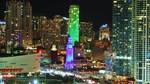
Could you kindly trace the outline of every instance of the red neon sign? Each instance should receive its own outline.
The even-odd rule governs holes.
[[[15,69],[3,68],[5,69],[0,69],[0,72],[20,72],[24,69],[20,68],[13,68]]]

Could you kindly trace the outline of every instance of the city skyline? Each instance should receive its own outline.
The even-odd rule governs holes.
[[[32,6],[32,10],[33,16],[41,16],[39,15],[50,17],[48,18],[52,18],[56,15],[60,15],[62,16],[69,17],[69,12],[68,14],[69,7],[71,4],[75,4],[79,5],[80,9],[80,22],[84,21],[88,22],[92,22],[94,27],[93,28],[94,30],[98,30],[99,29],[101,25],[106,24],[108,24],[110,27],[111,29],[112,23],[112,1],[108,0],[104,0],[103,2],[97,1],[99,0],[92,2],[94,1],[81,0],[83,1],[71,0],[73,1],[69,0],[56,0],[52,1],[48,0],[44,0],[44,2],[38,1],[35,2],[34,0],[32,1],[31,2]],[[6,12],[6,8],[5,1],[7,0],[1,0],[0,3],[1,4],[0,11],[0,19],[2,19],[3,20],[5,15],[4,12],[5,10]]]
[[[32,2],[33,6],[33,15],[45,15],[49,17],[53,17],[55,15],[59,14],[63,16],[68,17],[69,13],[68,14],[69,6],[72,4],[78,4],[80,8],[80,21],[88,21],[93,23],[94,25],[94,29],[99,29],[101,25],[105,24],[109,24],[111,27],[112,20],[111,22],[112,16],[112,1],[110,0],[99,1],[99,0],[94,1],[86,0],[56,0],[52,1],[48,0],[44,0],[44,2],[38,1],[37,0],[35,4],[33,0]]]
[[[150,48],[149,44],[150,38],[149,26],[150,26],[149,22],[150,18],[148,9],[150,9],[149,0],[144,1],[130,0],[112,0],[99,1],[71,0],[59,0],[51,1],[46,0],[42,1],[24,0],[1,0],[0,3],[0,59],[0,74],[0,84],[13,84],[11,83],[20,84],[40,84],[44,83],[51,84],[55,84],[59,80],[59,84],[63,83],[70,84],[78,83],[89,84],[123,84],[134,84],[135,81],[137,84],[150,83],[150,59]]]

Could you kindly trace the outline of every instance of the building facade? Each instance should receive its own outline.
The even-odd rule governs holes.
[[[94,38],[93,24],[90,22],[80,22],[80,40],[79,38],[81,46],[84,48],[84,53],[86,56],[90,56],[91,58],[92,48],[92,42]]]
[[[132,15],[131,6],[131,0],[113,0],[113,5],[112,16],[112,20],[113,24],[112,27],[112,31],[111,35],[112,45],[113,53],[116,54],[115,58],[116,58],[114,62],[114,68],[113,68],[115,72],[116,72],[120,75],[130,75],[131,73],[131,44],[132,40],[131,35],[131,20],[132,18],[131,13]]]
[[[5,57],[0,59],[1,64],[0,65],[0,73],[5,73],[3,74],[10,73],[26,73],[33,72],[37,73],[35,72],[40,72],[40,55],[36,54],[32,54],[28,55],[24,55],[11,57]]]
[[[136,80],[137,80],[137,84],[143,84],[150,83],[150,0],[134,0],[132,1],[133,11],[132,10],[133,15],[132,19],[133,25],[133,51],[132,49],[133,58],[132,56],[134,66],[132,67],[134,68],[133,72],[134,72],[133,74]]]
[[[6,24],[7,22],[6,26],[7,30],[6,28],[6,35],[7,47],[11,45],[11,47],[8,51],[8,53],[10,49],[11,50],[15,47],[25,47],[25,48],[32,45],[32,7],[30,1],[30,0],[25,1],[19,0],[10,0],[6,1],[6,10],[8,10],[4,13],[6,13]]]
[[[42,15],[41,17],[35,16],[34,15],[32,19],[32,23],[33,37],[33,44],[35,47],[40,46],[41,46],[41,36],[42,30],[41,32],[41,27]]]
[[[69,34],[72,39],[74,45],[75,41],[79,42],[79,6],[77,5],[71,5],[69,9]]]
[[[22,23],[23,27],[22,25],[23,30],[22,28],[23,32],[23,47],[26,47],[24,48],[28,47],[32,47],[32,43],[33,45],[32,40],[33,36],[32,38],[33,35],[31,34],[33,33],[32,28],[32,5],[30,1],[31,0],[27,0],[22,2],[23,4],[23,10],[22,8],[23,15],[22,13],[23,21],[22,19],[23,25]]]
[[[45,16],[34,16],[33,19],[33,42],[36,48],[36,46],[42,46],[46,48],[46,49],[50,49],[53,44],[58,45],[56,46],[60,49],[65,49],[65,44],[67,43],[68,31],[68,19],[65,17],[58,15],[56,15],[52,18],[51,19]]]

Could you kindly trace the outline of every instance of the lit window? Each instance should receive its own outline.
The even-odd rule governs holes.
[[[113,1],[113,3],[117,3],[117,1]]]
[[[138,31],[141,32],[142,30],[142,28],[138,28]]]

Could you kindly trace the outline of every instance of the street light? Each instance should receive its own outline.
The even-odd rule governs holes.
[[[38,79],[33,79],[33,84],[39,84],[39,83]]]

